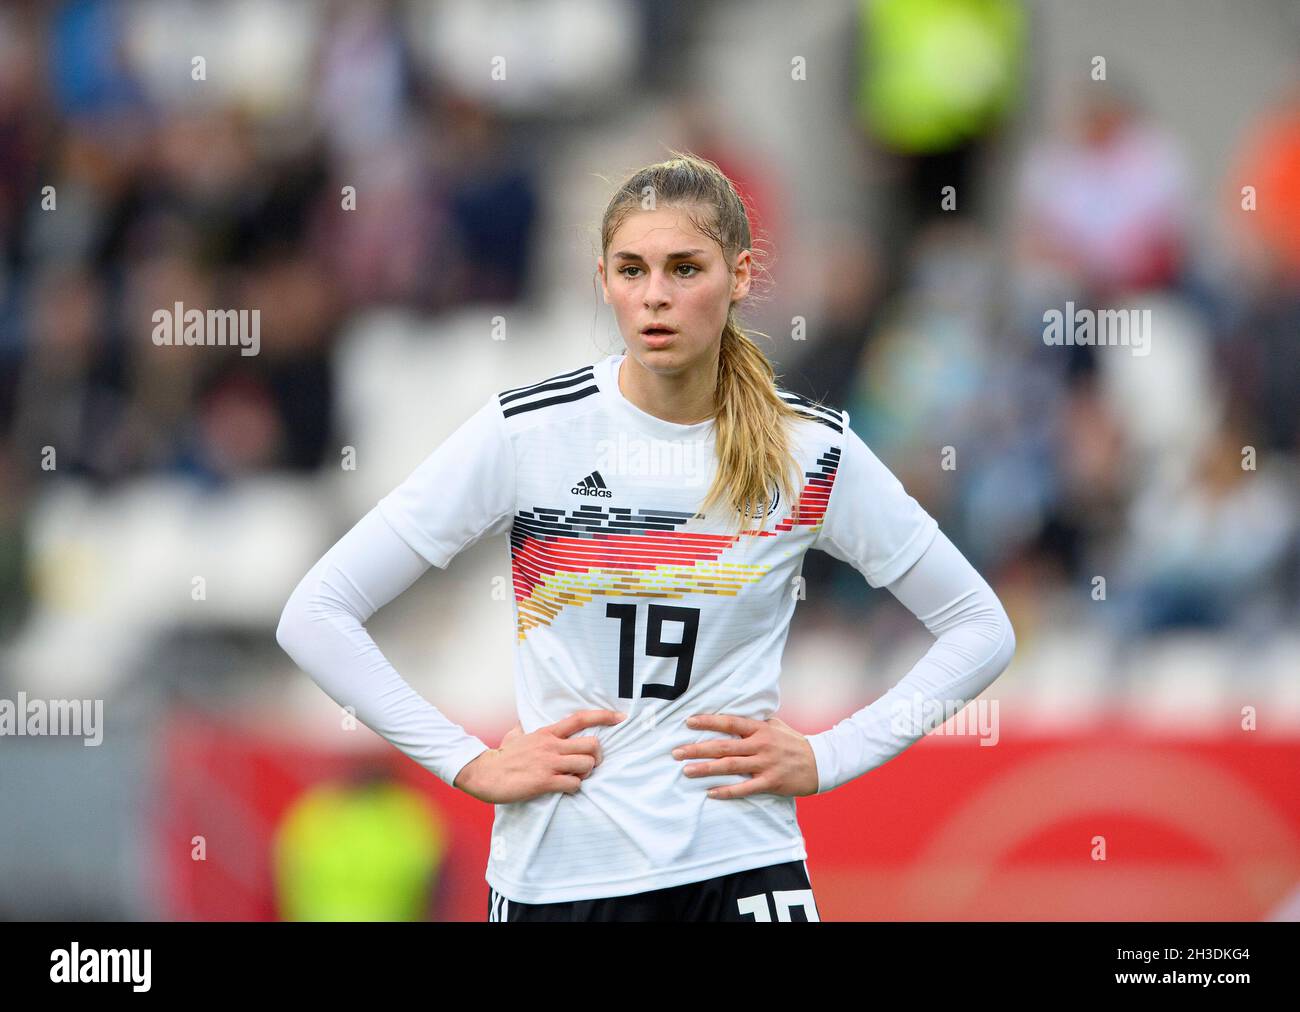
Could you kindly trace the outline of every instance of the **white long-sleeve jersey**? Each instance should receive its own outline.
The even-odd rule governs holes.
[[[793,798],[762,793],[735,799],[709,799],[708,789],[748,779],[743,775],[686,778],[672,748],[721,736],[685,726],[692,713],[720,713],[765,720],[778,710],[780,664],[805,551],[816,547],[854,565],[874,587],[886,586],[938,637],[929,651],[888,694],[810,740],[823,793],[887,761],[921,737],[923,728],[900,726],[899,711],[975,697],[1006,667],[1015,646],[1011,626],[991,589],[850,427],[846,412],[825,409],[779,387],[778,394],[802,413],[792,441],[803,477],[794,504],[774,501],[738,535],[717,517],[697,512],[714,475],[713,421],[681,426],[645,413],[624,398],[616,383],[622,355],[493,396],[323,557],[296,588],[281,617],[277,640],[337,703],[354,706],[358,718],[447,783],[489,746],[446,718],[398,675],[368,635],[363,623],[432,565],[445,569],[458,552],[488,536],[509,534],[516,634],[514,675],[519,722],[526,734],[581,709],[619,709],[628,720],[578,732],[600,739],[603,759],[576,791],[496,806],[487,882],[515,902],[542,903],[631,894],[807,857]]]

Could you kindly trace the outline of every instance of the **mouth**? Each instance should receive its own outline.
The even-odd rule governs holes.
[[[641,332],[642,336],[649,337],[659,337],[672,335],[677,332],[670,327],[659,325],[653,325],[645,328]]]

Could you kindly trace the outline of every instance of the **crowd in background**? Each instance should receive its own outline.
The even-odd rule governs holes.
[[[1101,90],[1080,99],[1067,129],[1018,153],[1009,190],[1013,219],[1001,235],[975,215],[934,213],[909,235],[893,289],[877,298],[853,298],[833,325],[833,355],[809,354],[808,370],[833,402],[849,407],[856,429],[991,578],[1028,588],[1063,588],[1087,601],[1104,575],[1118,636],[1139,636],[1171,629],[1241,627],[1257,634],[1294,622],[1300,602],[1300,560],[1296,539],[1300,421],[1300,73],[1295,90],[1268,103],[1218,188],[1236,245],[1228,252],[1197,247],[1191,225],[1197,214],[1187,182],[1194,169],[1179,142],[1121,90]],[[1068,305],[1094,311],[1151,309],[1151,348],[1047,344],[1044,312]],[[835,570],[837,593],[869,608],[870,602],[855,575]],[[1267,193],[1268,208],[1254,207],[1244,188]],[[946,446],[956,451],[950,474],[938,465]]]
[[[433,30],[420,34],[427,4],[286,3],[258,16],[243,7],[72,2],[10,5],[0,14],[0,464],[6,477],[0,489],[0,627],[12,633],[25,610],[24,521],[48,481],[77,480],[108,488],[147,474],[172,473],[212,488],[270,470],[311,475],[338,454],[335,341],[342,327],[367,307],[401,305],[432,318],[476,302],[497,306],[544,298],[535,273],[548,197],[541,170],[565,135],[560,120],[616,116],[606,99],[621,92],[691,104],[666,55],[691,40],[692,7],[676,3],[547,3],[501,49],[523,53],[540,23],[567,54],[536,72],[531,104],[463,85],[464,38],[493,27],[472,3],[440,4]],[[1090,594],[1104,573],[1126,636],[1183,626],[1295,622],[1300,592],[1295,517],[1300,385],[1300,90],[1267,98],[1219,190],[1239,241],[1229,252],[1198,246],[1188,153],[1129,88],[1081,88],[1069,124],[1031,129],[1004,186],[1011,217],[995,221],[976,169],[1022,111],[1016,90],[1030,61],[1020,3],[983,4],[967,40],[987,71],[978,103],[926,87],[935,62],[907,48],[932,19],[975,9],[953,4],[865,6],[857,110],[868,156],[899,166],[884,202],[898,212],[876,231],[845,229],[831,247],[816,341],[773,351],[789,385],[850,411],[854,427],[995,584]],[[152,343],[152,312],[175,304],[261,308],[262,354],[248,358],[233,347],[193,356]],[[1152,356],[1140,359],[1127,348],[1046,345],[1043,313],[1066,306],[1153,309]],[[715,159],[734,176],[771,237],[786,234],[780,211],[793,201],[701,127],[697,137],[664,138]],[[233,72],[210,53],[202,81],[175,34],[216,23],[266,76]],[[811,556],[805,571],[848,609],[869,603],[858,575]],[[263,29],[270,17],[294,45],[261,49],[244,33]],[[339,214],[349,186],[364,213]],[[939,189],[951,181],[961,197],[943,208]],[[1258,191],[1258,208],[1242,205],[1244,185]],[[1242,468],[1244,447],[1254,448],[1255,470]]]

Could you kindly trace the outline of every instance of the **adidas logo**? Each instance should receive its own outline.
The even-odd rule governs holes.
[[[578,495],[593,496],[608,498],[612,497],[612,492],[607,488],[603,479],[598,471],[594,471],[572,487],[571,492]]]

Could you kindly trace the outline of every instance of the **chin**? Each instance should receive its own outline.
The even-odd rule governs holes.
[[[681,349],[676,347],[656,348],[648,348],[642,345],[638,345],[635,357],[648,367],[659,369],[679,367],[685,363],[686,359]]]

